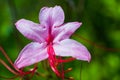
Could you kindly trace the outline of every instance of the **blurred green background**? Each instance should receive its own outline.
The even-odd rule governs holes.
[[[72,66],[73,70],[65,75],[65,76],[70,77],[70,76],[74,77],[75,80],[120,80],[120,0],[0,0],[0,44],[5,50],[9,56],[12,60],[14,62],[22,48],[31,41],[27,39],[17,31],[14,24],[18,19],[24,18],[39,23],[38,16],[39,12],[42,7],[46,6],[50,7],[51,6],[60,5],[63,9],[65,13],[65,22],[69,22],[78,21],[83,23],[81,28],[78,29],[75,34],[76,34],[82,37],[80,37],[73,35],[72,38],[80,42],[86,46],[89,50],[92,56],[91,62],[90,63],[76,60],[69,63],[65,63],[64,65],[65,69],[66,69]],[[61,80],[55,76],[54,72],[52,72],[49,66],[45,65],[46,61],[43,61],[39,63],[39,66],[38,71],[47,76],[44,77],[40,76],[35,76],[31,79],[33,80]],[[1,64],[0,65],[0,75],[3,76],[10,78],[10,77],[15,76],[10,72]],[[8,65],[10,65],[5,58],[0,51],[0,58],[4,60]],[[0,77],[0,80],[7,80],[5,79],[4,79]],[[19,78],[15,79],[12,80],[19,80]],[[26,78],[23,80],[27,80]]]

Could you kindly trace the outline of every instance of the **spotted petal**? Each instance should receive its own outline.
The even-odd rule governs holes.
[[[15,25],[16,25],[16,27],[23,35],[29,39],[33,40],[34,41],[40,42],[44,42],[47,36],[47,29],[42,26],[39,24],[37,24],[31,21],[23,19],[22,19],[18,21],[17,21]]]
[[[20,68],[31,65],[45,59],[48,57],[46,47],[46,43],[40,43],[42,44],[35,42],[31,42],[31,43],[24,47],[22,51],[20,53],[14,64],[17,68]]]
[[[86,47],[74,40],[70,39],[64,39],[66,40],[62,40],[61,42],[56,43],[53,45],[56,55],[61,56],[71,56],[77,59],[81,60],[90,61],[91,57],[90,53],[89,52]]]
[[[64,20],[64,13],[61,7],[60,6],[57,6],[53,7],[49,7],[51,8],[45,7],[41,9],[39,14],[39,18],[41,25],[48,26],[46,27],[58,26],[62,24],[63,24]]]
[[[54,32],[52,33],[54,37],[54,41],[53,42],[61,41],[61,40],[69,38],[81,25],[83,23],[75,22],[70,22],[68,23],[58,27],[55,28],[54,27],[52,31]]]

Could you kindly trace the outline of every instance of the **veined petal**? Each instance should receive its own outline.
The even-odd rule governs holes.
[[[51,22],[50,17],[49,16],[52,10],[52,8],[44,7],[40,10],[39,16],[39,20],[41,24],[42,25],[48,28],[50,26]]]
[[[40,43],[42,44],[35,42],[31,42],[31,43],[24,47],[22,51],[20,53],[14,64],[17,68],[20,68],[31,65],[38,62],[43,60],[47,58],[48,57],[47,50],[46,46],[47,47],[46,45],[48,44],[44,43]]]
[[[53,7],[49,7],[51,8],[45,7],[40,10],[39,17],[40,23],[45,26],[49,27],[56,26],[61,26],[59,25],[63,24],[64,20],[64,13],[61,7],[60,6],[57,6]]]
[[[66,24],[65,24],[59,27],[54,28],[53,31],[54,41],[53,42],[61,41],[61,40],[69,38],[81,25],[83,23],[75,22],[71,22]]]
[[[53,46],[53,47],[55,51],[56,55],[61,56],[71,56],[77,59],[87,61],[89,62],[91,58],[91,56],[89,52],[86,47],[74,40],[70,39],[66,39],[59,42],[60,43],[55,43]]]
[[[23,35],[29,39],[33,40],[34,41],[40,42],[44,42],[47,36],[47,28],[45,28],[39,24],[37,24],[31,21],[23,19],[21,19],[15,23],[16,27]]]
[[[52,22],[53,26],[61,26],[59,25],[63,24],[64,20],[64,14],[63,9],[59,6],[55,6],[52,11],[52,17],[51,15],[52,19]]]

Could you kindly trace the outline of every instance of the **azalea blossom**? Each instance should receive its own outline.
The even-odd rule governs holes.
[[[34,64],[39,62],[48,58],[50,63],[50,65],[53,71],[57,73],[59,76],[59,72],[55,69],[55,63],[60,62],[60,60],[57,61],[55,57],[58,56],[64,57],[66,56],[75,58],[75,59],[87,61],[89,62],[91,58],[91,56],[89,52],[85,46],[78,42],[72,39],[70,39],[70,36],[80,27],[82,23],[78,22],[73,22],[65,23],[64,25],[64,14],[63,10],[60,6],[57,6],[53,7],[44,7],[40,10],[39,17],[40,24],[36,23],[33,22],[25,19],[21,19],[15,23],[16,27],[24,36],[33,41],[24,47],[20,53],[14,64],[18,69]]]

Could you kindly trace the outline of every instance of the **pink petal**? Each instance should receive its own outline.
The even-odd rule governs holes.
[[[83,23],[75,22],[71,22],[66,24],[65,24],[59,27],[54,28],[53,31],[54,41],[53,42],[61,41],[61,40],[69,38],[81,25]]]
[[[64,20],[64,13],[61,7],[60,6],[56,6],[54,7],[49,7],[51,8],[46,7],[42,8],[39,14],[39,19],[41,24],[48,27],[56,26],[60,26],[59,25],[63,24]]]
[[[48,33],[47,28],[45,28],[42,26],[31,21],[23,19],[20,20],[15,23],[17,29],[26,37],[34,41],[40,42],[44,42],[47,36],[47,31]]]
[[[48,44],[44,43],[40,43],[42,44],[35,42],[33,42],[24,47],[22,51],[20,53],[14,64],[17,68],[20,68],[31,65],[45,59],[48,57],[47,52],[47,47],[46,49],[47,46],[46,45]]]
[[[60,41],[62,42],[56,43],[53,45],[56,55],[61,56],[71,56],[77,59],[86,61],[90,61],[91,57],[90,53],[89,52],[86,47],[74,40],[70,39],[66,39],[64,40]]]

